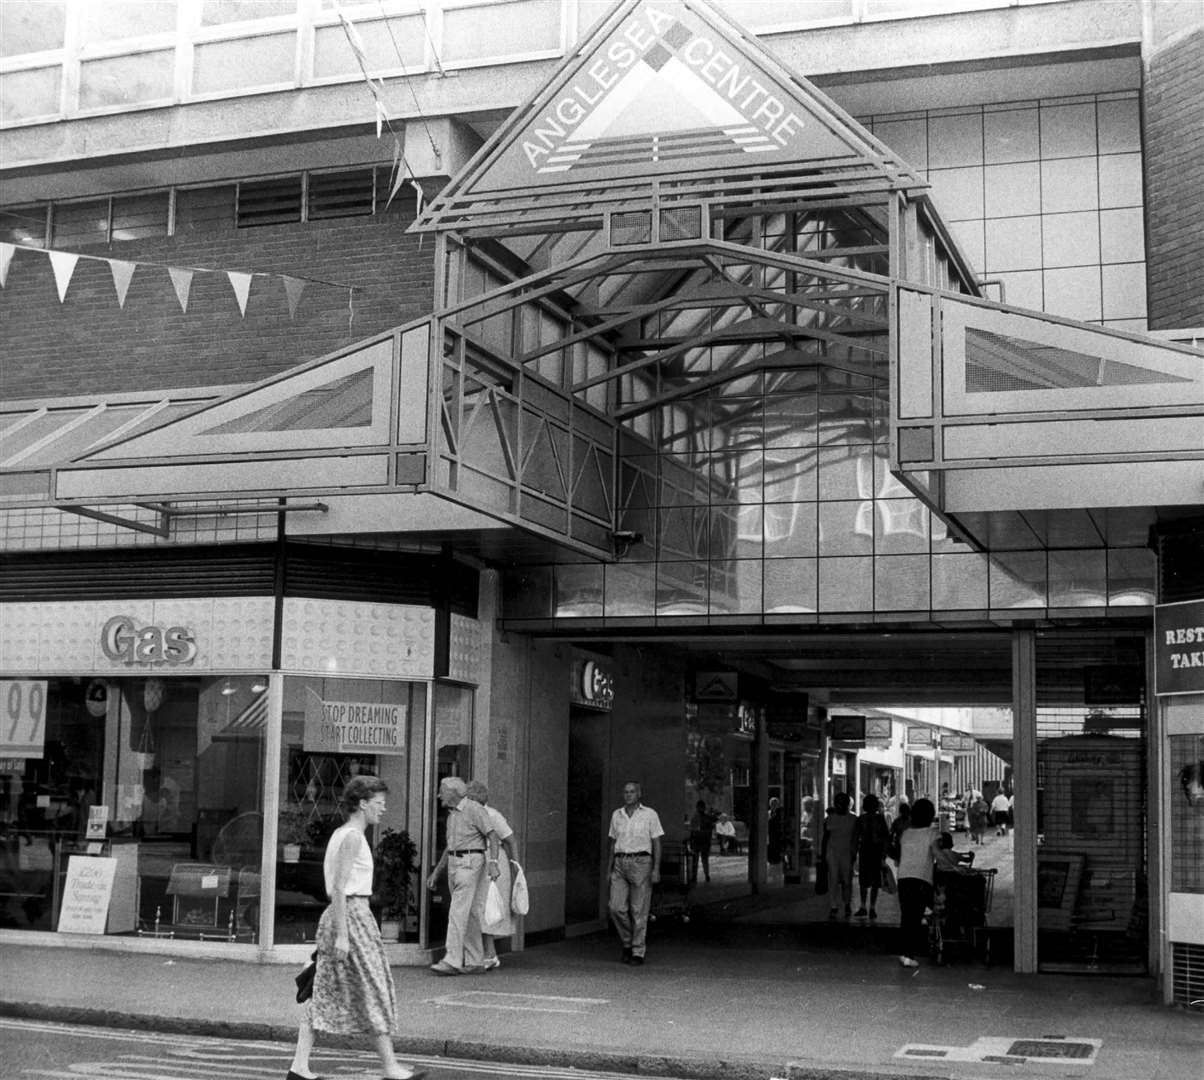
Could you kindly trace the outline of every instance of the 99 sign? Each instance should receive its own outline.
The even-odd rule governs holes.
[[[3,716],[0,720],[0,757],[41,757],[44,745],[47,683],[43,681],[1,680],[0,685],[0,700],[3,704]]]

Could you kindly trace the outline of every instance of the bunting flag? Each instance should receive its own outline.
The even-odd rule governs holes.
[[[117,260],[110,260],[110,266],[119,303],[119,307],[123,309],[130,282],[136,268],[136,263]]]
[[[188,303],[193,274],[191,269],[175,267],[168,267],[168,271],[183,312],[187,312]]]
[[[294,317],[305,285],[304,280],[294,277],[284,276],[282,279],[288,303],[290,318]]]
[[[253,275],[249,273],[232,271],[226,271],[227,277],[233,289],[240,308],[240,313],[245,317],[250,286]]]
[[[241,313],[245,318],[252,278],[270,276],[261,271],[237,271],[208,268],[169,266],[159,263],[142,263],[5,242],[0,242],[0,287],[5,287],[17,250],[47,257],[51,262],[60,302],[65,304],[65,298],[79,259],[108,263],[120,308],[124,308],[132,278],[138,269],[148,267],[167,271],[183,312],[187,314],[193,277],[198,273],[220,273],[225,274],[234,292]],[[284,286],[291,318],[295,318],[302,292],[307,284],[316,283],[344,290],[350,295],[354,292],[354,286],[339,282],[279,274]]]
[[[64,302],[66,293],[79,256],[75,254],[61,251],[48,251],[58,291],[60,302]]]

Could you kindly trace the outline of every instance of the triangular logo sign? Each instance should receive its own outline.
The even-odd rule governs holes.
[[[463,195],[570,182],[586,183],[704,169],[709,171],[757,167],[770,163],[859,158],[876,153],[857,129],[814,88],[792,76],[751,39],[743,38],[712,10],[691,0],[640,0],[625,7],[520,115],[491,160],[467,180]]]

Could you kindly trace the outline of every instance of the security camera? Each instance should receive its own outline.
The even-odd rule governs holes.
[[[623,558],[633,546],[642,543],[644,539],[643,534],[635,531],[623,530],[611,533],[615,549],[616,558]]]

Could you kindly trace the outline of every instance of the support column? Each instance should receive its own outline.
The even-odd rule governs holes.
[[[1036,678],[1036,633],[1032,630],[1015,630],[1012,643],[1012,675],[1014,830],[1014,970],[1021,973],[1033,973],[1037,971],[1037,783]]]
[[[753,747],[752,774],[751,779],[754,793],[752,819],[749,823],[749,877],[755,893],[763,893],[767,885],[767,847],[769,746],[764,709],[757,708],[756,735]]]

